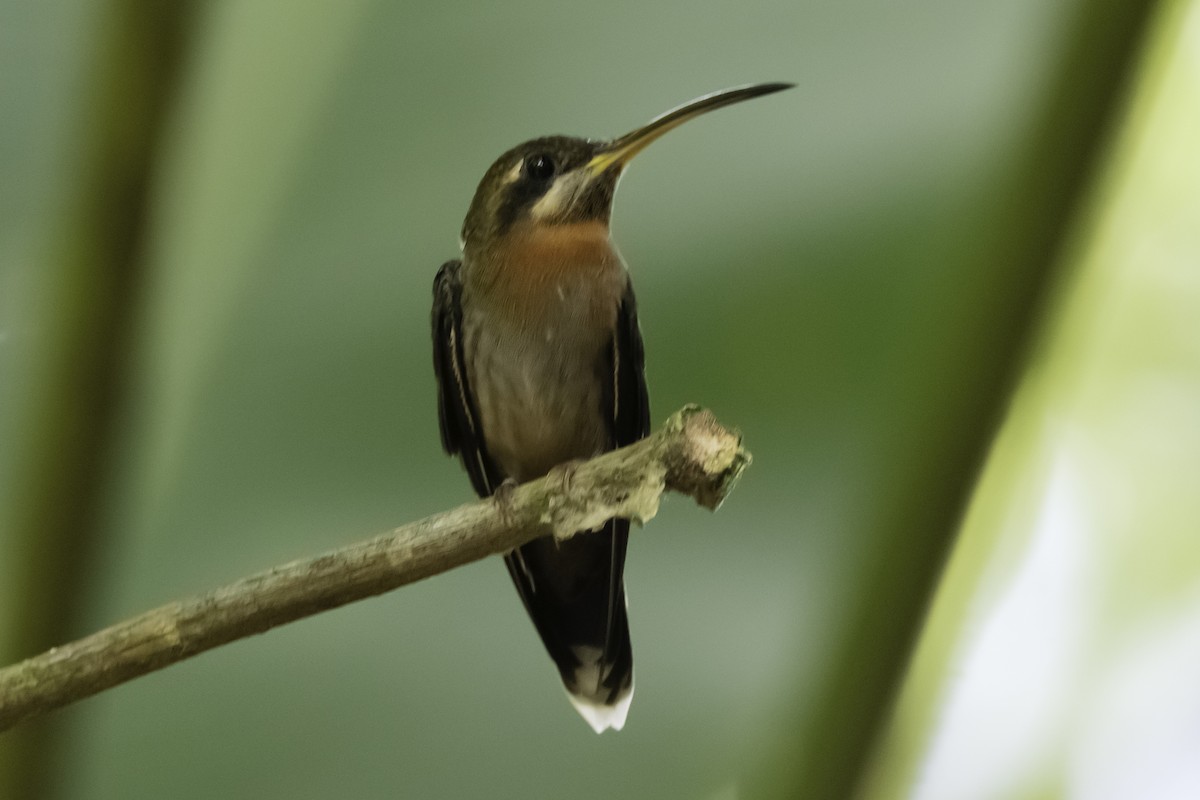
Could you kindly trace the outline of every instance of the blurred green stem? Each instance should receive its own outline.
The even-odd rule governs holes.
[[[191,3],[113,0],[96,12],[95,48],[76,134],[79,168],[69,206],[63,210],[42,267],[51,275],[39,325],[45,336],[38,349],[38,367],[29,397],[31,434],[25,438],[13,508],[6,510],[20,564],[14,593],[21,607],[4,610],[14,624],[2,652],[4,662],[34,653],[69,638],[78,627],[91,559],[101,546],[101,490],[110,469],[116,412],[122,396],[143,275],[152,173],[163,139],[164,123],[180,72],[191,15]],[[0,738],[0,798],[48,798],[55,793],[56,756],[62,740],[61,726],[47,721]]]
[[[932,321],[928,337],[941,371],[898,382],[897,408],[907,408],[908,420],[923,418],[913,407],[934,407],[927,399],[939,391],[946,414],[882,433],[901,467],[882,498],[862,569],[862,591],[849,593],[847,633],[835,643],[828,670],[812,684],[813,712],[777,746],[768,792],[791,798],[843,798],[852,796],[889,714],[936,583],[972,491],[1019,376],[1041,313],[1056,282],[1055,266],[1060,260],[1094,174],[1101,166],[1110,127],[1118,114],[1154,3],[1137,0],[1096,0],[1077,4],[1072,24],[1065,29],[1058,71],[1047,79],[1042,101],[1014,162],[1024,166],[1003,177],[980,219],[965,228],[982,231],[979,239],[960,246],[962,274],[978,276],[979,297],[956,299],[944,318]],[[912,359],[896,369],[918,369],[921,359]]]

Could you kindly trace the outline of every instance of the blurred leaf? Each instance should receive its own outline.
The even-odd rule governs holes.
[[[7,357],[13,367],[23,369],[30,386],[9,395],[18,408],[4,428],[14,431],[14,451],[2,525],[14,563],[7,571],[13,587],[0,654],[7,661],[36,653],[78,634],[91,557],[104,546],[103,509],[114,445],[116,410],[126,389],[130,333],[141,292],[151,176],[166,112],[180,65],[190,5],[119,0],[106,4],[96,18],[95,52],[85,62],[89,76],[82,114],[72,138],[78,154],[64,208],[51,210],[55,224],[40,227],[48,239],[30,251],[46,250],[41,261],[47,273],[25,283],[34,312],[20,328],[22,339],[13,343],[24,352]],[[50,794],[57,766],[54,724],[41,721],[6,735],[0,761],[0,796],[31,798]]]
[[[1193,147],[1200,102],[1195,56],[1200,50],[1200,4],[1168,4],[1152,35],[1155,45],[1140,75],[1137,96],[1113,159],[1072,249],[1073,272],[992,457],[948,568],[865,797],[958,797],[982,784],[996,797],[1040,796],[1041,787],[1059,786],[1058,797],[1191,797],[1200,791],[1196,761],[1197,671],[1200,667],[1200,542],[1196,535],[1200,510],[1195,489],[1200,475],[1200,366],[1197,277],[1200,164]]]

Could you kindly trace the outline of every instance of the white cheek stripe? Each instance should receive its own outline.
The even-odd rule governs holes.
[[[586,177],[581,171],[577,170],[562,175],[556,179],[550,188],[531,208],[531,215],[534,219],[542,220],[556,216],[569,209],[586,182]]]

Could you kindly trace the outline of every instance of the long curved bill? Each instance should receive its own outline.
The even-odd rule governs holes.
[[[586,170],[596,177],[614,166],[622,167],[652,142],[667,132],[696,117],[721,107],[791,88],[795,85],[788,83],[762,83],[726,89],[702,96],[660,115],[647,124],[612,141],[586,165]]]

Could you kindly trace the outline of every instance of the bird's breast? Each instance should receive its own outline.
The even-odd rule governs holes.
[[[606,228],[602,239],[560,237],[513,243],[503,255],[504,263],[493,263],[466,278],[463,300],[464,347],[469,379],[476,397],[484,438],[492,459],[506,475],[520,481],[529,480],[568,460],[589,457],[610,447],[608,428],[602,408],[606,378],[618,306],[628,279],[622,261],[608,243]]]

